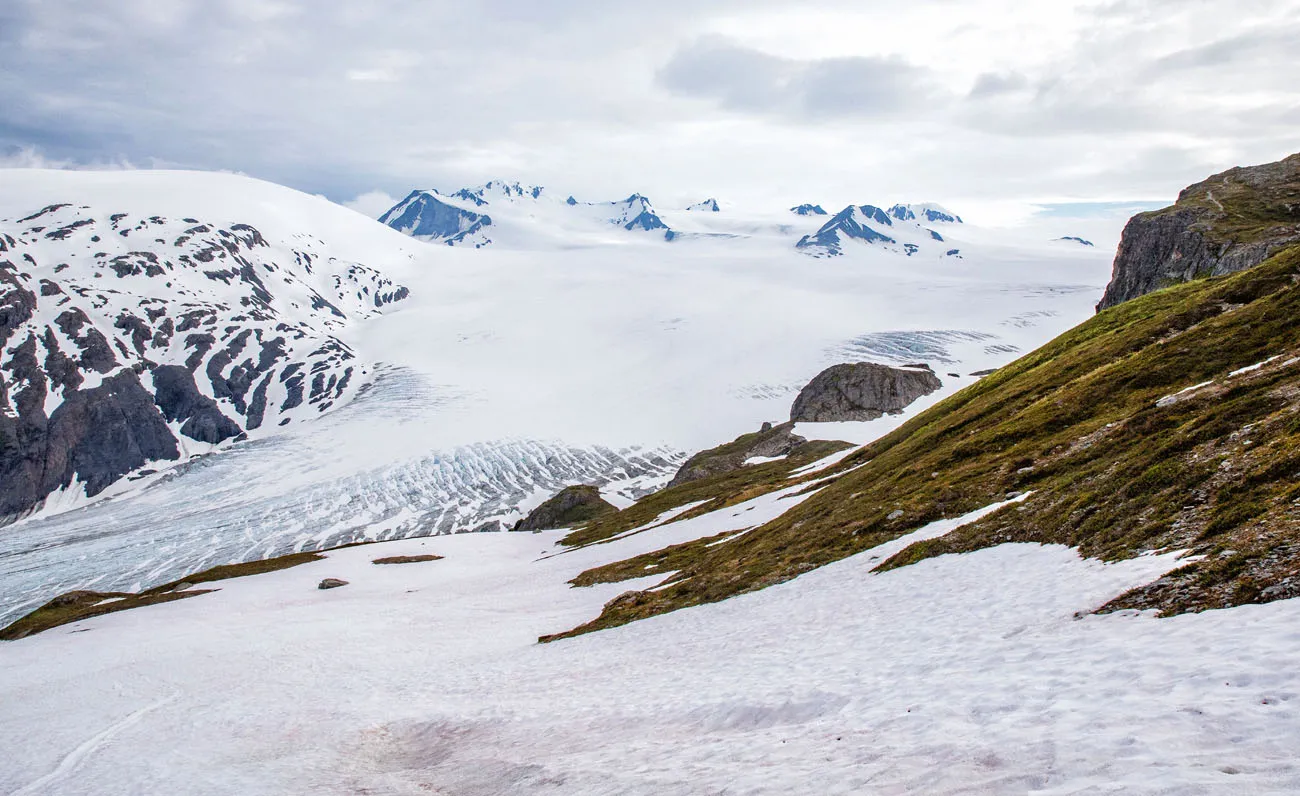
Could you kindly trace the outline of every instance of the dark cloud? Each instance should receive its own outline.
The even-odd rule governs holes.
[[[1283,67],[1287,79],[1294,79],[1293,59],[1300,50],[1300,25],[1280,28],[1269,26],[1224,38],[1199,46],[1177,51],[1154,60],[1146,70],[1149,76],[1174,73],[1186,70],[1219,69],[1246,66],[1256,66],[1266,69],[1270,67]]]
[[[803,61],[777,57],[718,38],[698,40],[678,50],[658,73],[659,85],[680,95],[710,100],[727,109],[792,117],[869,117],[886,115],[924,104],[936,90],[927,71],[896,58],[846,57]]]

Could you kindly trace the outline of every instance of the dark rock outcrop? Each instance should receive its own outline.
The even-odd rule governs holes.
[[[1173,207],[1134,216],[1125,227],[1114,264],[1112,278],[1098,307],[1099,311],[1168,286],[1201,278],[1232,273],[1254,267],[1281,250],[1300,243],[1300,154],[1276,163],[1244,168],[1235,168],[1183,190]]]
[[[887,414],[899,413],[916,400],[941,388],[943,384],[928,366],[920,365],[897,368],[870,362],[835,365],[817,376],[800,392],[791,409],[791,422],[870,421]]]
[[[348,585],[347,581],[335,578],[324,578],[318,585],[318,589],[325,590],[334,589]]]
[[[95,496],[121,477],[153,461],[178,459],[180,454],[174,438],[155,407],[153,399],[133,371],[126,370],[104,379],[99,387],[69,392],[47,421],[38,407],[22,407],[18,420],[0,424],[0,518],[13,518],[41,505],[47,495],[81,480],[88,496]]]
[[[807,440],[792,433],[793,423],[786,423],[776,426],[766,423],[759,432],[744,435],[732,442],[722,446],[697,453],[685,462],[668,485],[670,487],[738,470],[745,466],[745,462],[754,457],[770,458],[788,455]]]
[[[568,486],[541,505],[514,526],[513,531],[534,531],[551,530],[569,527],[618,510],[601,497],[598,487],[587,485]]]
[[[198,389],[192,373],[186,367],[178,365],[163,365],[153,371],[156,405],[168,421],[183,422],[179,432],[192,439],[211,444],[217,444],[243,433],[239,425],[222,413],[214,400],[202,394]]]

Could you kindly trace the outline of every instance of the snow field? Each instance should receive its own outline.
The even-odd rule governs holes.
[[[12,764],[0,769],[0,788],[35,793],[428,793],[487,794],[924,793],[1291,793],[1300,785],[1294,750],[1300,737],[1300,604],[1292,601],[1161,620],[1139,614],[1085,615],[1113,596],[1177,566],[1174,556],[1148,556],[1114,565],[1082,560],[1068,548],[1013,544],[873,575],[869,569],[914,538],[942,533],[975,516],[933,524],[914,535],[752,594],[545,646],[535,637],[589,621],[618,592],[657,584],[663,576],[583,590],[564,583],[587,567],[736,528],[783,509],[776,493],[746,505],[548,558],[559,533],[478,535],[402,541],[333,552],[326,561],[224,584],[220,593],[100,618],[0,647],[0,749]],[[430,552],[446,556],[442,561],[393,567],[370,565],[378,556]],[[329,592],[314,588],[321,577],[341,577],[352,584]]]

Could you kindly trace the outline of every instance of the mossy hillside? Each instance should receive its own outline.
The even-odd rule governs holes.
[[[1248,243],[1275,236],[1281,227],[1300,233],[1300,153],[1276,163],[1261,167],[1236,168],[1214,176],[1183,191],[1173,206],[1141,215],[1153,217],[1189,209],[1202,217],[1195,226],[1207,239],[1218,243]]]
[[[98,616],[197,596],[210,593],[211,589],[191,589],[196,585],[282,570],[325,558],[317,553],[297,553],[275,558],[214,567],[138,593],[99,592],[82,590],[69,592],[59,596],[0,630],[0,640],[16,640],[57,627]]]
[[[884,564],[891,569],[943,553],[969,551],[1011,540],[1075,545],[1085,554],[1113,560],[1167,547],[1190,548],[1212,558],[1183,572],[1176,601],[1149,596],[1168,612],[1273,598],[1286,592],[1270,589],[1299,563],[1291,546],[1300,536],[1295,516],[1297,393],[1300,341],[1300,253],[1293,249],[1243,273],[1163,290],[1114,307],[918,416],[893,433],[844,460],[839,478],[785,515],[725,545],[698,544],[674,553],[675,584],[614,602],[582,632],[758,589],[896,538],[935,519],[957,516],[1029,489],[1034,497],[937,540],[914,545]],[[1211,379],[1216,384],[1157,408],[1159,399]],[[1228,373],[1277,355],[1284,357],[1256,371],[1229,378]],[[1226,553],[1236,562],[1227,568],[1215,565]]]
[[[761,495],[799,483],[790,477],[792,472],[851,447],[850,443],[826,441],[809,441],[796,446],[787,457],[778,461],[746,466],[736,470],[666,488],[647,496],[619,512],[597,518],[567,535],[561,542],[569,546],[579,546],[605,541],[617,535],[652,522],[665,513],[693,503],[703,504],[679,515],[678,519],[687,519],[750,500]],[[762,432],[743,435],[729,443],[696,455],[693,459],[730,456],[735,451],[749,450]],[[825,475],[820,472],[809,478]]]

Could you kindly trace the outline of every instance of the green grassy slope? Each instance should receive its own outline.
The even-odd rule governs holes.
[[[882,565],[897,568],[938,554],[968,551],[1009,541],[1067,544],[1090,556],[1116,560],[1150,550],[1189,549],[1207,557],[1145,589],[1126,595],[1110,607],[1152,607],[1171,613],[1300,595],[1300,328],[1300,249],[1292,249],[1249,271],[1159,291],[1112,308],[935,407],[841,463],[837,480],[789,513],[724,546],[708,547],[710,539],[673,549],[660,556],[682,574],[663,590],[629,594],[611,603],[597,620],[573,632],[583,632],[755,590],[896,538],[938,518],[957,516],[1000,500],[1012,492],[1034,491],[1032,498],[941,538],[914,545]],[[616,563],[578,578],[579,583],[615,580],[637,567]],[[698,485],[714,501],[728,500],[727,484]],[[1276,356],[1266,367],[1229,377],[1230,373]],[[1160,400],[1191,386],[1212,383],[1168,401]]]

